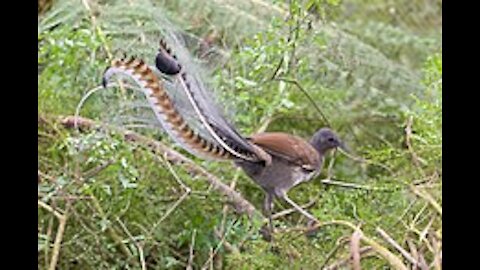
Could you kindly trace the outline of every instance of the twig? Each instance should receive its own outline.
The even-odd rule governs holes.
[[[296,212],[298,211],[294,208],[290,208],[276,213],[272,215],[272,219],[277,219],[284,216],[288,215],[292,213]],[[308,208],[312,206],[316,203],[316,200],[313,200],[301,206],[304,209]]]
[[[341,269],[341,267],[348,264],[351,260],[351,255],[348,256],[326,267],[323,267],[323,266],[319,269],[326,270],[336,270]],[[371,247],[367,246],[359,249],[359,252],[360,256],[365,256],[363,257],[369,256],[369,252],[370,254],[373,250]]]
[[[195,238],[196,234],[196,229],[194,229],[192,234],[192,238],[189,250],[189,256],[188,263],[186,269],[187,270],[191,270],[193,269],[192,266],[194,255]]]
[[[64,214],[61,214],[57,211],[52,208],[52,207],[41,201],[38,201],[38,205],[53,214],[59,220],[59,224],[53,247],[52,254],[49,267],[48,269],[51,270],[55,270],[57,264],[60,251],[60,248],[64,233],[66,225],[68,214],[68,203],[66,210]]]
[[[123,242],[122,238],[120,237],[112,226],[107,226],[107,228],[106,229],[111,239],[115,242],[119,249],[122,254],[128,258],[132,256],[131,252],[128,248]],[[106,219],[106,215],[103,210],[98,200],[94,195],[90,193],[89,195],[91,196],[92,202],[95,209],[102,219]]]
[[[38,200],[37,202],[39,206],[43,208],[53,214],[59,219],[63,218],[64,216],[65,215],[61,213],[54,209],[49,205],[45,203],[42,201]]]
[[[184,183],[180,178],[171,165],[167,159],[167,155],[165,152],[162,160],[160,157],[156,156],[159,160],[163,161],[163,162],[167,167],[169,171],[177,182],[185,191],[189,193],[192,191],[191,188],[184,184]]]
[[[327,179],[331,179],[333,175],[333,168],[335,161],[335,159],[337,151],[338,150],[334,149],[331,155],[332,157],[329,162],[329,164],[327,168]]]
[[[442,268],[442,252],[441,243],[438,242],[434,234],[433,233],[428,235],[432,243],[432,246],[435,252],[434,253],[434,258],[431,264],[433,265],[436,270],[441,270]]]
[[[418,265],[418,261],[407,251],[403,248],[392,238],[383,230],[381,228],[377,227],[376,230],[382,237],[385,241],[391,245],[403,255],[408,261],[414,265]]]
[[[337,244],[334,247],[327,255],[324,261],[320,267],[318,268],[321,269],[326,269],[326,266],[328,262],[332,259],[339,249],[345,245],[348,241],[348,238],[339,238],[339,240],[337,240]]]
[[[212,262],[213,258],[216,254],[220,248],[226,240],[226,238],[234,225],[235,225],[238,220],[237,219],[232,222],[232,223],[223,235],[220,241],[215,249],[210,255],[208,259],[204,264],[201,269],[203,270],[206,269],[208,264]],[[210,267],[213,268],[213,265]]]
[[[409,204],[405,209],[402,214],[398,217],[396,222],[391,226],[394,227],[398,224],[402,222],[407,213],[412,209],[414,205],[417,201],[417,200],[416,196]]]
[[[337,181],[334,179],[327,179],[329,178],[320,180],[323,184],[340,186],[343,187],[347,188],[360,189],[374,191],[392,191],[396,190],[395,188],[379,187],[374,187],[365,185],[361,185],[353,183],[342,181]]]
[[[45,238],[46,243],[50,243],[53,227],[53,220],[57,217],[51,216],[49,219],[48,225],[47,227],[46,240]],[[45,269],[48,269],[49,261],[48,263],[49,253],[49,244],[45,245],[45,260],[44,258],[45,264]]]
[[[432,253],[436,253],[435,252],[433,248],[430,244],[427,238],[427,237],[429,234],[430,229],[433,223],[435,218],[433,217],[432,217],[425,227],[421,232],[419,235],[419,240],[425,242]]]
[[[210,248],[210,258],[212,258],[210,261],[209,268],[210,270],[214,270],[213,265],[213,259],[215,256],[215,252],[214,254],[213,248]]]
[[[415,245],[411,240],[412,239],[407,238],[406,241],[410,251],[414,259],[418,262],[418,253],[417,249]],[[414,264],[413,266],[412,264],[412,270],[416,270],[418,268],[418,264]]]
[[[419,222],[418,221],[423,214],[424,211],[428,208],[429,204],[428,202],[424,202],[423,205],[417,213],[412,220],[409,225],[409,228],[415,228],[415,224]]]
[[[309,94],[302,86],[297,80],[286,78],[280,77],[275,79],[278,80],[293,84],[303,93],[312,104],[321,116],[323,120],[326,124],[327,126],[331,127],[331,126],[327,118],[323,112],[318,106],[313,99]]]
[[[60,218],[59,219],[59,227],[58,227],[52,252],[52,258],[50,262],[49,270],[55,270],[56,268],[56,264],[57,264],[60,251],[60,247],[63,237],[68,215],[66,213]]]
[[[117,217],[117,221],[120,225],[124,231],[129,237],[132,242],[136,246],[139,253],[139,258],[142,270],[146,270],[146,264],[144,256],[143,249],[137,241],[131,234],[128,229],[120,219],[120,218]]]
[[[422,270],[430,270],[422,253],[419,253],[419,265]]]
[[[351,237],[350,246],[351,255],[352,259],[352,266],[353,270],[361,270],[360,259],[361,257],[359,249],[360,249],[360,245],[361,231],[358,229],[353,232],[353,233]]]
[[[372,239],[364,235],[362,231],[358,227],[351,223],[347,221],[341,220],[335,220],[327,222],[320,222],[316,224],[313,228],[308,228],[308,230],[315,230],[321,227],[329,225],[339,225],[348,227],[353,230],[358,230],[361,236],[361,240],[368,245],[372,247],[374,251],[375,251],[381,256],[388,261],[391,266],[395,269],[404,270],[408,269],[403,263],[401,259],[395,255],[386,248]],[[297,230],[305,231],[305,228],[301,228]]]
[[[442,216],[442,208],[438,202],[427,192],[426,191],[422,191],[415,186],[413,185],[409,185],[411,191],[415,194],[421,198],[425,200]]]
[[[154,231],[158,225],[162,223],[178,206],[190,193],[191,192],[186,192],[172,205],[160,219],[154,224],[149,232],[150,235],[153,235]]]
[[[234,253],[239,254],[240,252],[237,247],[236,247],[225,240],[223,244],[223,245],[225,248],[225,250],[231,253]],[[220,239],[222,238],[222,234],[219,230],[215,228],[214,230],[214,234]]]
[[[391,266],[392,266],[396,269],[404,270],[408,270],[408,269],[399,258],[389,251],[389,250],[377,243],[373,240],[369,238],[362,236],[362,240],[369,245],[378,253],[389,262]]]
[[[274,80],[279,72],[284,60],[284,57],[281,57],[273,73],[270,78],[270,80]]]

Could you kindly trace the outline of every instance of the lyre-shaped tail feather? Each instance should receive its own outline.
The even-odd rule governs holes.
[[[197,77],[195,73],[190,73],[189,66],[192,65],[185,57],[177,57],[167,45],[165,41],[161,40],[159,51],[156,57],[156,66],[158,70],[168,75],[175,75],[178,85],[177,90],[183,91],[195,113],[196,117],[200,120],[203,126],[218,145],[220,145],[232,155],[239,159],[251,161],[265,161],[268,165],[271,161],[271,157],[264,151],[260,148],[249,142],[242,136],[237,131],[225,118],[220,112],[208,94],[201,80]],[[179,62],[183,60],[186,63]]]
[[[173,139],[189,152],[193,154],[208,159],[227,160],[235,158],[221,146],[204,138],[193,130],[175,108],[173,103],[164,88],[162,83],[154,74],[150,67],[141,60],[132,58],[130,59],[113,60],[112,65],[105,70],[102,81],[102,85],[106,86],[110,78],[116,74],[122,74],[131,78],[138,84],[148,100],[151,107],[162,126],[169,135]]]
[[[169,75],[175,75],[181,72],[182,67],[178,62],[175,55],[171,53],[171,49],[167,47],[166,43],[162,40],[160,42],[159,52],[156,57],[155,62],[157,68],[163,73]]]

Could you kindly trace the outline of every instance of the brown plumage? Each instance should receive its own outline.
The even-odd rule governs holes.
[[[318,153],[313,146],[301,138],[290,134],[278,132],[270,132],[268,133],[261,133],[253,135],[249,138],[251,142],[261,147],[268,152],[272,154],[283,158],[308,170],[318,167],[320,160]]]

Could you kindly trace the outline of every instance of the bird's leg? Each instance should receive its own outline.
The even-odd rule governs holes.
[[[265,240],[271,243],[273,243],[273,235],[274,229],[272,219],[273,198],[273,194],[270,194],[266,192],[265,194],[265,198],[263,206],[264,213],[268,218],[268,228],[267,225],[263,225],[261,229],[260,228],[260,232],[264,239]]]
[[[305,216],[311,220],[315,222],[319,223],[318,219],[317,219],[312,215],[305,210],[303,209],[288,197],[287,194],[282,194],[284,195],[280,197],[292,206],[298,211]]]
[[[264,210],[265,212],[268,216],[270,233],[273,234],[274,230],[272,219],[273,200],[273,198],[272,194],[268,193],[266,193],[264,204]]]

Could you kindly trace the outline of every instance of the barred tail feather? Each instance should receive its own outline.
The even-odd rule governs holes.
[[[210,141],[196,133],[188,124],[182,116],[178,113],[163,86],[162,82],[156,77],[151,69],[142,60],[132,59],[128,59],[114,60],[109,68],[107,68],[103,75],[102,84],[106,86],[110,78],[115,75],[120,74],[130,77],[140,86],[141,90],[145,95],[159,122],[172,139],[181,145],[184,149],[193,154],[207,159],[226,160],[233,159],[232,155],[220,145]]]

